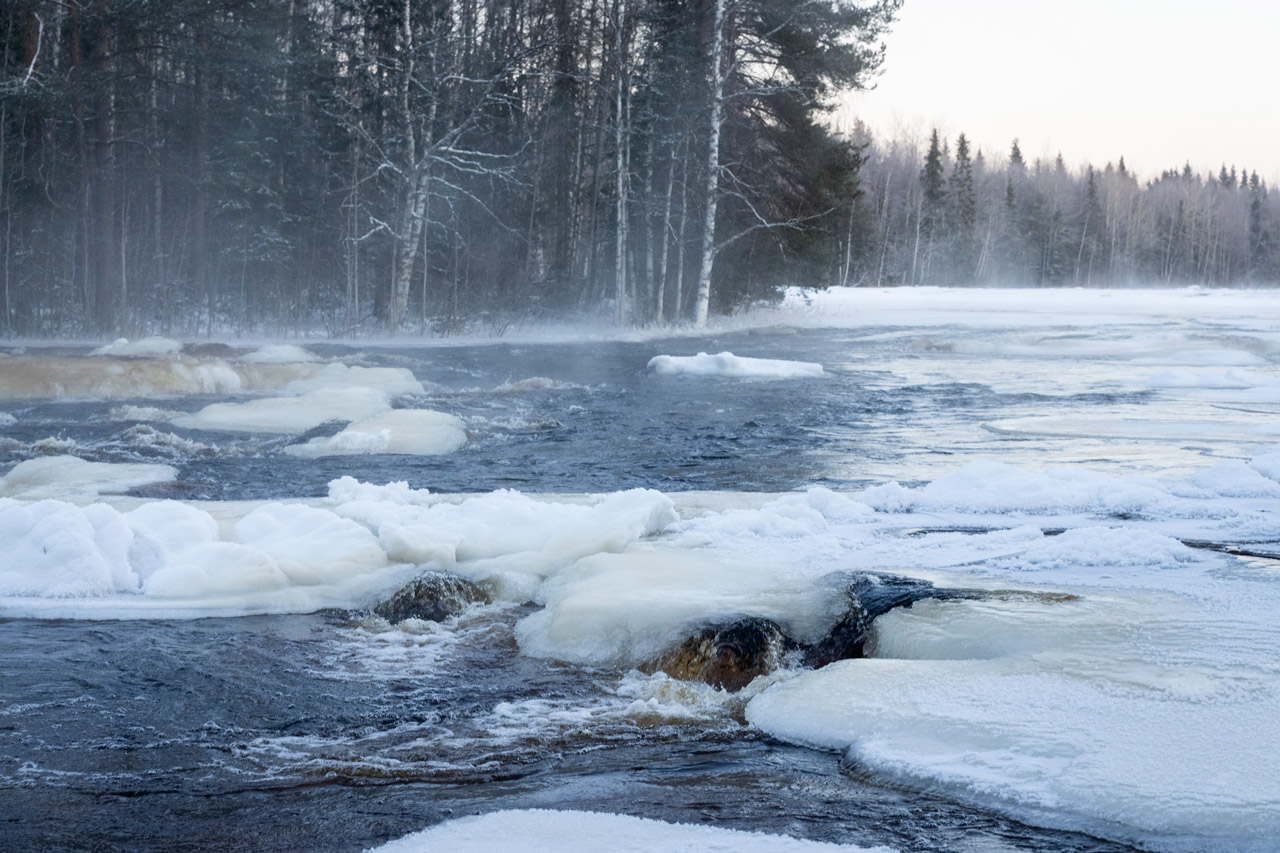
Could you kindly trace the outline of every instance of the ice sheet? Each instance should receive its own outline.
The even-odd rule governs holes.
[[[623,815],[570,811],[505,811],[453,820],[375,848],[378,853],[427,853],[431,851],[448,850],[457,853],[505,852],[511,850],[515,839],[522,851],[558,853],[570,846],[578,850],[647,851],[654,853],[702,853],[715,850],[769,853],[827,853],[865,851],[869,853],[891,853],[890,848],[831,844],[775,835],[687,824],[675,824]]]

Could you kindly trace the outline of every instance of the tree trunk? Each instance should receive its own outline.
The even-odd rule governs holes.
[[[721,70],[725,0],[714,0],[714,11],[710,65],[711,103],[706,167],[705,206],[702,234],[702,250],[695,310],[695,325],[700,328],[706,326],[709,312],[712,271],[716,253],[715,238],[719,169],[719,144],[724,105],[724,79]]]

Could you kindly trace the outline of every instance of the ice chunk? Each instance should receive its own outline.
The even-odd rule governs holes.
[[[818,377],[824,374],[823,366],[817,363],[740,357],[727,351],[714,355],[703,353],[689,357],[662,355],[656,356],[649,361],[648,368],[656,374],[665,375],[681,374],[703,376],[744,377],[781,379]]]
[[[81,497],[124,492],[142,486],[173,481],[177,476],[177,470],[168,465],[89,462],[73,456],[61,455],[29,460],[19,463],[0,479],[0,496],[28,500]]]
[[[299,346],[290,344],[273,344],[264,346],[240,357],[240,361],[250,363],[258,363],[281,364],[314,362],[319,359],[315,354]]]
[[[702,853],[719,850],[747,853],[881,853],[893,853],[888,847],[868,848],[798,839],[792,837],[698,825],[668,823],[624,815],[569,811],[504,811],[452,820],[375,848],[377,853],[427,853],[446,849],[454,853],[503,853],[513,848],[513,839],[519,839],[517,847],[530,853],[557,853],[566,849],[566,844],[581,850],[648,851],[659,853]]]
[[[243,403],[214,403],[195,413],[174,418],[172,423],[183,428],[234,432],[288,434],[303,432],[331,420],[357,421],[391,409],[386,393],[372,388],[345,387],[341,388],[321,388],[296,397],[280,397],[251,400]]]
[[[515,631],[523,653],[583,664],[630,667],[653,657],[694,629],[739,617],[759,617],[779,623],[789,636],[806,643],[819,640],[847,605],[839,593],[792,566],[767,566],[725,562],[666,549],[590,556],[550,578],[540,594],[547,607],[522,619]]]
[[[289,394],[306,394],[315,390],[344,388],[375,389],[388,396],[424,393],[424,387],[407,368],[376,368],[346,365],[335,362],[327,364],[310,376],[293,380],[285,386],[284,391]]]
[[[125,338],[120,338],[111,343],[98,348],[90,353],[94,356],[141,357],[159,358],[180,353],[182,347],[181,343],[172,339],[152,336],[132,342]]]
[[[466,444],[467,438],[463,422],[455,416],[435,411],[402,409],[387,412],[355,422],[334,436],[313,438],[305,444],[288,446],[284,451],[291,455],[305,458],[368,453],[419,455],[445,455],[456,451]]]

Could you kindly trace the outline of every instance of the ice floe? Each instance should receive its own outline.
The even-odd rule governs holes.
[[[713,355],[701,352],[695,356],[682,356],[660,355],[653,357],[648,364],[648,369],[659,375],[683,375],[783,379],[820,377],[825,373],[822,365],[817,363],[744,357],[737,356],[728,351]]]
[[[286,454],[304,458],[371,453],[418,455],[443,455],[455,452],[467,443],[466,429],[461,419],[445,413],[429,410],[399,409],[382,413],[353,422],[334,436],[312,438],[307,443],[285,447]]]

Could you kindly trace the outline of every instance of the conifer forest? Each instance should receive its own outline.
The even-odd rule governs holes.
[[[1113,286],[1144,284],[1270,285],[1280,277],[1280,207],[1257,174],[1232,165],[1205,176],[1183,166],[1143,180],[1123,162],[1093,165],[1024,158],[1015,141],[1004,151],[976,151],[964,137],[880,138],[834,109],[842,92],[871,85],[886,56],[881,42],[902,0],[7,0],[0,15],[3,73],[0,82],[0,335],[322,333],[337,336],[409,333],[441,335],[569,314],[600,316],[620,325],[694,323],[776,295],[783,286],[938,284],[948,285]]]

